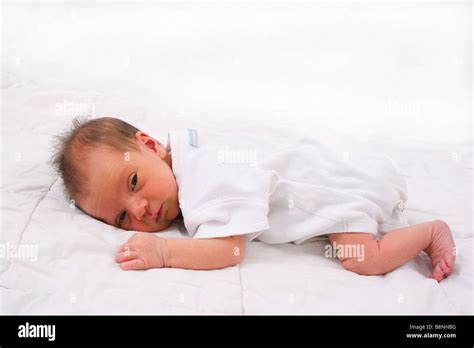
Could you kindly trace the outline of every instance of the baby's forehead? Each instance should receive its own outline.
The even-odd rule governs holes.
[[[89,159],[89,161],[84,161],[85,163],[89,162],[90,164],[95,163],[100,163],[106,161],[123,161],[129,151],[121,150],[111,147],[107,145],[103,145],[93,145],[83,150],[87,153],[85,153],[84,159]]]
[[[84,206],[84,210],[90,215],[99,218],[98,209],[102,206],[112,206],[115,200],[114,198],[120,187],[125,180],[128,165],[124,158],[124,151],[97,147],[90,150],[88,156],[79,162],[79,170],[83,173],[84,178],[82,190],[83,194],[80,198],[80,202]]]
[[[111,176],[114,172],[123,167],[127,164],[124,158],[124,151],[109,148],[102,146],[88,148],[83,156],[75,156],[71,159],[75,162],[74,167],[80,172],[86,183],[90,184],[98,176]]]

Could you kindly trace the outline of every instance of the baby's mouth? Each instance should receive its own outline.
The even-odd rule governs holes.
[[[163,204],[162,204],[156,214],[155,223],[158,223],[160,218],[160,214],[163,207]]]

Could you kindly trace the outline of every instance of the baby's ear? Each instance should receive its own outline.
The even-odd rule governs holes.
[[[166,149],[159,141],[145,133],[141,131],[137,131],[139,132],[136,132],[135,137],[139,143],[139,145],[144,146],[148,149],[152,150],[153,152],[158,154],[160,157],[166,154]]]

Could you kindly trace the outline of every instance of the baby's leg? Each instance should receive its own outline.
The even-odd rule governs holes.
[[[364,254],[362,258],[351,255],[343,255],[339,257],[344,268],[360,274],[369,275],[385,274],[399,267],[415,257],[420,251],[424,251],[430,256],[434,270],[430,277],[439,281],[451,273],[455,262],[455,245],[448,225],[440,219],[395,230],[385,234],[381,240],[376,240],[372,234],[366,233],[335,233],[327,235],[331,242],[337,245],[356,245],[360,244],[364,246]]]

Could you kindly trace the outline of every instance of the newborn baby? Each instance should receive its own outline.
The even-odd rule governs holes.
[[[148,233],[136,233],[118,249],[116,260],[124,271],[166,267],[193,269],[216,269],[236,265],[244,260],[247,243],[255,239],[267,243],[302,243],[314,237],[327,236],[344,268],[362,275],[382,275],[400,267],[423,250],[430,256],[433,268],[431,277],[439,281],[451,274],[455,261],[455,246],[449,226],[442,219],[409,226],[403,213],[403,206],[406,200],[406,185],[395,164],[388,156],[359,152],[354,147],[338,147],[336,143],[285,131],[270,133],[180,129],[169,131],[166,145],[118,118],[105,117],[86,121],[75,120],[71,130],[59,136],[54,164],[76,206],[90,216],[122,229],[146,232],[157,232],[166,229],[175,219],[182,218],[190,238],[164,238]],[[378,232],[385,233],[379,241],[376,236]]]

